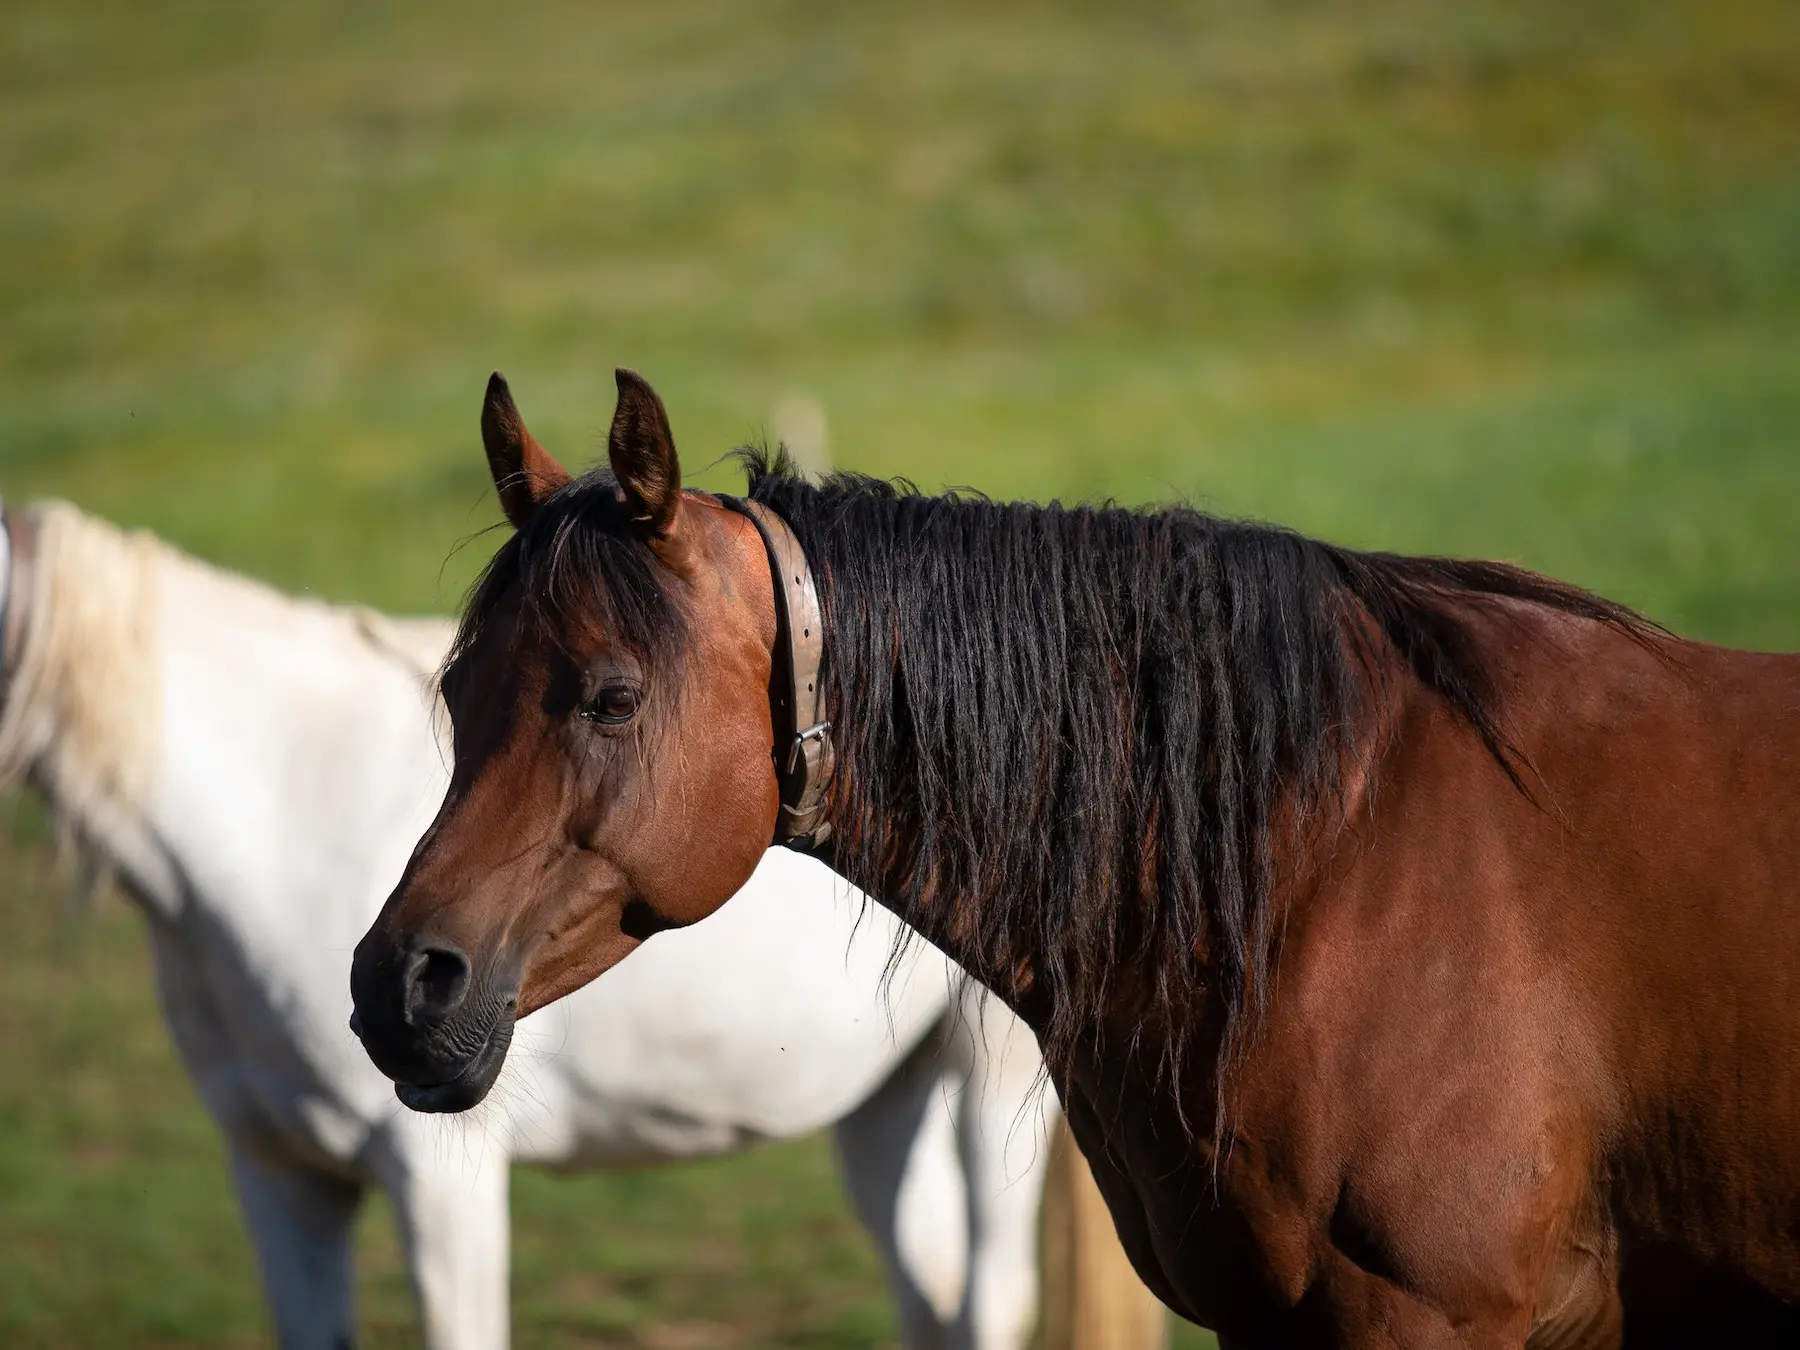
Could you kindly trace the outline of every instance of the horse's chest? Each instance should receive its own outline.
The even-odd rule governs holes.
[[[1166,1302],[1192,1320],[1213,1328],[1253,1327],[1273,1308],[1291,1305],[1305,1279],[1307,1230],[1299,1209],[1269,1204],[1267,1184],[1245,1182],[1256,1170],[1245,1157],[1230,1157],[1216,1171],[1210,1142],[1187,1130],[1154,1094],[1123,1088],[1106,1074],[1094,1074],[1085,1090],[1073,1091],[1066,1104],[1068,1118],[1114,1218],[1123,1245],[1142,1278]]]
[[[1304,1207],[1283,1192],[1278,1180],[1240,1160],[1230,1160],[1215,1179],[1210,1152],[1205,1147],[1175,1171],[1164,1170],[1164,1184],[1143,1191],[1146,1219],[1153,1234],[1158,1260],[1196,1319],[1218,1329],[1253,1329],[1279,1319],[1303,1297],[1316,1261],[1316,1229]],[[1154,1143],[1137,1151],[1140,1157],[1162,1155],[1164,1150]]]

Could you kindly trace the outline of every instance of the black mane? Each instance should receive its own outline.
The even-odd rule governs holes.
[[[1046,1062],[1062,1076],[1078,1043],[1092,1044],[1120,971],[1130,971],[1143,1019],[1164,1027],[1163,1068],[1175,1068],[1195,995],[1205,991],[1218,1015],[1222,1077],[1265,1001],[1277,920],[1272,894],[1283,849],[1340,802],[1346,769],[1368,739],[1380,643],[1390,643],[1415,678],[1469,722],[1515,785],[1525,786],[1473,618],[1485,601],[1519,599],[1642,634],[1648,626],[1630,611],[1578,588],[1503,564],[1349,551],[1273,527],[1224,520],[1182,507],[1145,510],[994,502],[844,474],[808,484],[782,458],[742,451],[752,498],[770,506],[794,528],[812,565],[826,611],[826,685],[840,769],[831,805],[833,864],[992,984],[1036,1007]],[[501,549],[477,584],[453,652],[464,649],[501,594],[516,583],[547,625],[598,624],[663,672],[688,669],[688,614],[669,575],[634,531],[609,475],[597,471],[563,488]]]
[[[1578,588],[1503,564],[1353,552],[1275,528],[1223,520],[1181,507],[1152,510],[1000,503],[839,473],[815,487],[760,451],[742,452],[752,495],[789,521],[810,559],[826,610],[826,682],[841,773],[832,806],[836,867],[958,955],[974,974],[1036,1005],[1047,1063],[1060,1074],[1079,1040],[1091,1048],[1117,972],[1128,971],[1145,992],[1141,1014],[1165,1028],[1165,1069],[1180,1058],[1186,1013],[1202,988],[1218,996],[1222,1075],[1265,1000],[1276,921],[1271,895],[1282,847],[1339,800],[1348,755],[1369,738],[1371,647],[1385,635],[1415,676],[1467,720],[1517,786],[1522,762],[1504,736],[1499,698],[1471,623],[1471,600],[1511,597],[1641,632],[1635,614]]]
[[[688,660],[688,615],[679,592],[667,586],[665,569],[638,536],[611,474],[604,469],[591,471],[561,488],[535,510],[525,527],[507,538],[473,583],[459,628],[444,662],[445,670],[470,646],[504,594],[517,586],[528,620],[548,635],[597,631],[622,644],[653,670],[684,670]]]

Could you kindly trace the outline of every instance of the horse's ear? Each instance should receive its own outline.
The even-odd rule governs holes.
[[[572,480],[570,474],[530,435],[515,405],[505,378],[495,371],[488,382],[481,418],[482,438],[490,469],[503,510],[515,529],[522,529],[543,501]]]
[[[650,385],[634,371],[621,367],[615,372],[619,398],[608,442],[609,463],[630,511],[652,537],[668,538],[673,532],[680,503],[681,484],[678,458],[664,405]]]

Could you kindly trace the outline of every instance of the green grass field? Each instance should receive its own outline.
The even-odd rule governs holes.
[[[1596,586],[1686,633],[1749,646],[1800,647],[1800,8],[1781,0],[1505,0],[992,6],[772,4],[164,6],[12,0],[0,22],[0,491],[58,495],[284,585],[411,611],[452,608],[490,544],[455,545],[496,519],[474,429],[485,374],[504,367],[539,438],[575,464],[600,452],[617,362],[645,370],[666,397],[693,481],[725,486],[716,455],[766,431],[775,401],[797,389],[825,406],[839,464],[1010,495],[1192,500],[1366,545],[1504,556]],[[155,1018],[137,919],[115,903],[87,923],[63,919],[36,815],[27,803],[0,855],[0,1344],[28,1346],[241,1346],[268,1338],[219,1149]],[[879,1346],[894,1337],[871,1252],[842,1209],[824,1144],[816,1140],[715,1165],[604,1178],[517,1178],[515,1316],[520,1346]],[[371,1344],[405,1344],[413,1333],[391,1227],[378,1212],[365,1230],[363,1309]]]

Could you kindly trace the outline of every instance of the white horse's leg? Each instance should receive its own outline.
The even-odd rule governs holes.
[[[396,1223],[406,1254],[426,1350],[505,1350],[510,1340],[508,1161],[502,1152],[474,1146],[471,1142],[442,1137],[415,1146],[401,1179],[390,1188]],[[471,1143],[473,1154],[462,1152],[463,1143]]]
[[[835,1134],[847,1189],[856,1212],[879,1246],[897,1306],[904,1345],[910,1350],[951,1350],[962,1342],[956,1333],[966,1285],[968,1210],[942,1056],[944,1043],[936,1034],[905,1060],[875,1093],[836,1126]]]
[[[352,1227],[361,1196],[361,1187],[296,1166],[273,1162],[233,1142],[229,1146],[232,1175],[257,1256],[265,1291],[281,1350],[349,1350],[355,1341]]]
[[[955,1031],[970,1069],[956,1103],[961,1169],[968,1183],[971,1241],[969,1287],[965,1317],[972,1350],[1024,1350],[1038,1316],[1040,1207],[1050,1156],[1049,1140],[1057,1109],[1054,1095],[1041,1080],[1040,1061],[1033,1036],[1003,1006],[971,985],[963,997],[963,1016]]]

